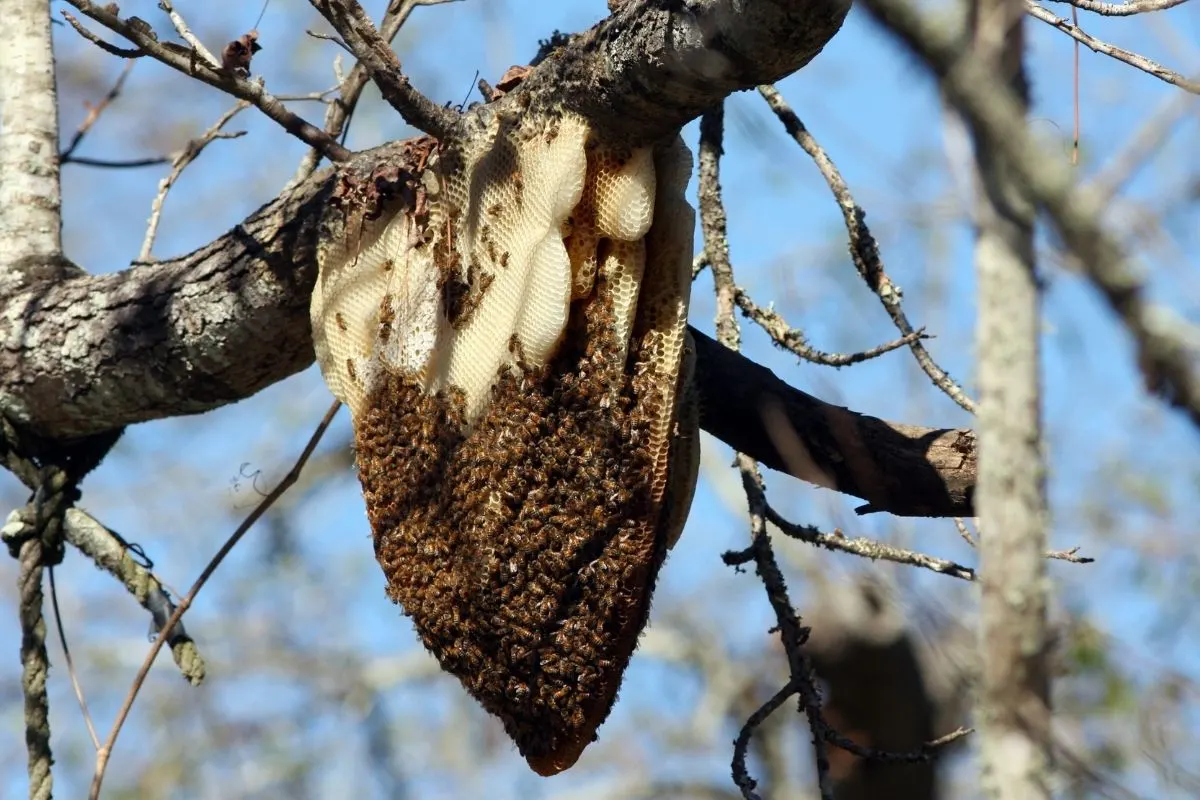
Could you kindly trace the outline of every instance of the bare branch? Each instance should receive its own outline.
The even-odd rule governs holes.
[[[902,292],[886,273],[878,246],[865,222],[865,212],[855,201],[840,173],[825,151],[774,87],[770,85],[762,85],[757,88],[789,134],[813,160],[832,191],[842,213],[849,236],[851,257],[859,274],[870,289],[877,295],[894,324],[905,338],[916,333],[901,305]],[[956,403],[969,412],[974,413],[976,406],[959,385],[935,362],[918,338],[907,341],[915,359],[934,384]]]
[[[192,32],[183,18],[174,8],[169,0],[159,0],[158,5],[168,16],[178,34],[204,59],[211,68],[216,69],[221,68],[221,63],[216,57]]]
[[[797,525],[786,520],[768,505],[766,512],[767,519],[788,536],[829,550],[848,553],[873,560],[884,560],[922,568],[968,581],[974,581],[977,575],[975,570],[952,561],[895,547],[865,537],[847,538],[839,530],[832,534],[824,533],[812,526]]]
[[[790,681],[746,719],[734,742],[733,759],[731,765],[733,779],[745,800],[760,800],[760,796],[753,791],[758,784],[749,774],[746,763],[750,741],[755,731],[788,699],[800,689],[794,681]]]
[[[1083,31],[1066,19],[1059,17],[1032,0],[1027,0],[1025,7],[1029,15],[1062,31],[1075,40],[1097,53],[1103,54],[1141,70],[1165,82],[1179,87],[1193,94],[1200,94],[1200,81],[1191,80],[1178,73],[1168,69],[1150,59],[1135,53],[1107,43]]]
[[[139,262],[149,262],[163,207],[167,194],[183,172],[211,142],[219,138],[236,138],[242,136],[245,132],[225,133],[221,129],[237,114],[251,105],[248,101],[239,101],[199,137],[188,142],[182,150],[173,158],[171,172],[160,182],[158,191],[152,203],[152,209],[143,243],[138,256]]]
[[[148,54],[141,47],[129,49],[120,48],[104,40],[81,24],[72,14],[63,10],[62,14],[69,24],[85,39],[111,55],[128,59],[136,59]]]
[[[343,135],[363,90],[370,79],[370,72],[364,62],[357,62],[344,79],[339,75],[339,98],[327,109],[324,124],[325,129],[331,138],[338,139]],[[436,5],[459,0],[403,0],[398,3],[392,3],[385,13],[380,26],[380,36],[384,42],[390,44],[406,22],[417,5]],[[315,171],[322,155],[319,150],[314,149],[305,156],[292,180],[293,184],[305,179]],[[328,37],[349,52],[353,53],[346,44],[339,39]]]
[[[104,777],[116,740],[138,694],[163,644],[171,638],[173,631],[211,576],[250,528],[298,478],[305,464],[315,449],[341,405],[335,400],[318,425],[293,466],[274,489],[264,497],[226,541],[210,561],[164,625],[160,634],[148,652],[118,713],[104,745],[97,752],[95,769],[89,792],[89,800],[98,800]]]
[[[1147,299],[1144,283],[1115,236],[1106,226],[1104,211],[1094,192],[1077,188],[1069,167],[1045,152],[1032,135],[1010,90],[978,56],[961,48],[961,32],[947,26],[944,15],[936,19],[918,10],[909,0],[864,0],[866,7],[919,56],[938,77],[947,97],[962,113],[983,145],[1001,156],[1037,205],[1043,210],[1060,237],[1077,258],[1086,275],[1124,325],[1136,344],[1137,355],[1148,389],[1185,412],[1197,427],[1200,421],[1200,330],[1164,307],[1153,305]]]
[[[1200,109],[1200,100],[1181,94],[1174,94],[1166,99],[1116,154],[1112,156],[1099,173],[1089,183],[1089,188],[1096,193],[1098,202],[1108,204],[1142,165],[1156,153],[1183,117],[1191,111]]]
[[[267,92],[260,81],[243,78],[231,71],[209,65],[197,59],[194,51],[159,43],[149,26],[137,18],[123,19],[111,11],[88,0],[67,0],[85,15],[137,45],[146,54],[182,73],[252,104],[290,133],[311,146],[318,148],[332,161],[345,161],[350,153],[321,130],[286,108],[280,100]]]
[[[748,552],[755,564],[776,619],[776,625],[789,665],[789,684],[800,696],[801,708],[805,711],[811,732],[818,787],[822,800],[834,800],[832,779],[825,738],[820,734],[823,723],[820,693],[815,683],[812,666],[803,646],[807,640],[809,629],[802,626],[789,597],[782,573],[778,568],[766,524],[767,505],[760,470],[753,458],[739,451],[734,457],[748,502],[752,543]],[[698,202],[704,246],[712,270],[717,300],[716,330],[719,344],[735,352],[740,346],[740,332],[734,314],[734,280],[726,235],[726,218],[719,180],[719,160],[722,153],[724,106],[720,104],[704,114],[700,123]],[[735,744],[734,775],[745,797],[752,798],[753,780],[747,775],[738,776],[739,751]],[[754,728],[748,724],[743,728],[748,742],[748,731]]]
[[[1106,16],[1128,16],[1170,9],[1183,4],[1189,0],[1134,0],[1124,3],[1110,3],[1097,0],[1053,0],[1051,1],[1067,4],[1083,10]]]
[[[60,154],[60,164],[70,163],[72,155],[83,139],[111,103],[118,97],[135,62],[131,60],[126,63],[114,84],[102,99],[95,106],[90,106],[87,115],[76,131],[67,147]]]
[[[82,509],[70,508],[64,516],[64,530],[66,541],[119,581],[141,606],[150,613],[154,630],[161,633],[175,606],[162,583],[151,571],[137,561],[130,553],[133,546]],[[206,678],[206,665],[193,640],[180,622],[166,638],[175,662],[184,678],[193,686],[199,685]]]
[[[461,115],[451,109],[438,105],[417,91],[402,72],[400,63],[387,41],[376,29],[357,0],[309,0],[341,36],[346,45],[366,67],[385,100],[411,125],[439,139],[448,139],[461,122]]]
[[[928,338],[923,327],[894,340],[865,351],[854,353],[828,353],[817,350],[809,345],[802,331],[791,327],[771,308],[762,308],[756,305],[740,287],[735,287],[735,302],[745,316],[753,321],[766,331],[776,345],[807,361],[825,366],[840,367],[848,366],[878,357],[910,344],[916,340]]]

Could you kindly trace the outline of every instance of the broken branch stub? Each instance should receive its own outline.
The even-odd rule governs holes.
[[[323,224],[312,310],[315,350],[328,387],[352,412],[360,479],[389,595],[411,616],[425,645],[487,710],[499,717],[534,771],[549,776],[573,765],[609,713],[643,625],[659,569],[682,527],[694,490],[698,460],[697,412],[690,385],[695,352],[686,328],[695,215],[684,197],[692,159],[681,139],[639,150],[607,145],[582,116],[562,113],[497,115],[442,146],[427,137],[410,143],[397,166],[365,177],[344,173]]]

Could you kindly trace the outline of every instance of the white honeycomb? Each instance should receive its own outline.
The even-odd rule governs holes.
[[[496,116],[488,128],[468,138],[455,158],[435,158],[421,182],[427,188],[428,222],[420,231],[409,209],[362,225],[322,248],[311,310],[316,355],[329,389],[358,417],[380,369],[413,377],[428,391],[455,388],[464,394],[468,422],[478,417],[501,370],[521,359],[531,367],[545,365],[565,332],[571,301],[588,296],[601,275],[611,298],[618,341],[627,346],[635,334],[650,351],[648,368],[661,383],[648,450],[653,462],[655,501],[662,500],[674,465],[670,446],[677,424],[693,429],[695,414],[675,414],[688,378],[684,354],[695,214],[684,196],[692,159],[681,139],[661,148],[622,150],[597,143],[584,118],[568,115],[553,119],[506,121]],[[451,276],[467,286],[469,311],[457,322],[447,318],[441,286]],[[694,462],[693,443],[684,440],[676,450]],[[693,462],[682,470],[695,474]],[[514,334],[521,346],[513,352]]]

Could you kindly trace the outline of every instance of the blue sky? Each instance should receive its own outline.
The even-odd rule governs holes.
[[[1086,612],[1120,649],[1155,652],[1149,675],[1166,666],[1200,677],[1200,653],[1190,644],[1197,623],[1188,616],[1157,635],[1150,624],[1179,603],[1199,572],[1187,538],[1200,509],[1200,437],[1177,415],[1144,398],[1124,333],[1080,278],[1049,265],[1045,336],[1046,409],[1055,547],[1082,544],[1100,563],[1086,567],[1051,563],[1060,606]],[[934,86],[914,61],[856,9],[822,55],[778,86],[833,158],[868,215],[891,277],[906,289],[907,315],[937,337],[928,344],[936,359],[972,393],[972,340],[975,303],[966,198],[954,187],[943,148],[943,115]],[[147,548],[175,586],[187,586],[230,529],[229,503],[246,510],[255,502],[241,465],[271,481],[284,473],[331,398],[312,369],[247,401],[205,416],[149,423],[132,430],[92,483],[85,501],[104,520]],[[730,98],[722,175],[730,219],[730,246],[738,279],[761,304],[770,301],[821,350],[862,350],[896,336],[882,308],[857,277],[847,256],[840,214],[814,166],[788,138],[755,92]],[[314,626],[314,650],[361,649],[383,657],[416,648],[407,623],[384,596],[352,474],[322,484],[298,505],[302,570],[345,576],[350,605],[336,610],[301,589],[289,596],[229,593],[235,576],[261,568],[262,546],[253,532],[202,595],[188,623],[207,649],[222,653],[222,631],[261,610],[339,622]],[[525,62],[553,29],[582,30],[605,14],[604,2],[468,1],[417,10],[396,47],[414,83],[438,101],[462,102],[479,75],[494,80],[511,64]],[[178,255],[213,239],[277,193],[305,151],[303,146],[252,110],[229,125],[247,136],[215,144],[190,168],[169,197],[155,254]],[[719,564],[719,553],[746,540],[726,447],[705,436],[705,473],[686,532],[664,571],[658,605],[724,587],[740,600],[711,608],[713,623],[752,643],[770,626],[768,611],[750,576],[736,576]],[[968,426],[968,416],[931,387],[906,351],[842,371],[798,363],[742,321],[746,352],[797,387],[862,412],[921,425]],[[139,158],[200,133],[231,100],[148,61],[135,67],[123,95],[91,133],[79,154],[111,158]],[[114,171],[68,166],[64,170],[66,253],[94,273],[122,269],[136,255],[162,168]],[[1085,50],[1082,61],[1083,176],[1104,164],[1174,90],[1164,84]],[[770,475],[769,496],[792,520],[855,534],[902,539],[927,552],[974,563],[949,522],[853,516],[858,501]],[[253,66],[277,95],[329,87],[334,47],[301,34],[319,23],[306,2],[273,0],[259,28],[262,46]],[[1138,249],[1156,295],[1193,321],[1200,317],[1200,206],[1173,201],[1161,234]],[[1192,74],[1200,71],[1200,8],[1192,4],[1150,19],[1084,18],[1088,30]],[[1068,39],[1030,20],[1035,129],[1062,158],[1069,158],[1071,51]],[[76,558],[61,571],[81,603],[111,606],[111,622],[86,632],[89,642],[109,637],[131,677],[144,649],[144,617],[109,581]],[[1191,114],[1129,185],[1128,196],[1155,210],[1200,176],[1197,115]],[[649,658],[636,661],[608,730],[660,706],[677,715],[692,702],[686,682]],[[178,4],[212,50],[250,28],[259,9],[242,3]],[[534,780],[513,752],[479,777],[498,796],[551,796],[574,779]],[[76,79],[105,88],[121,65],[59,26],[55,41]],[[269,677],[220,675],[210,687],[235,712],[248,702],[291,704],[297,697]],[[409,134],[395,114],[378,107],[354,121],[348,143],[355,150]],[[136,710],[114,758],[112,786],[137,773],[139,746],[155,734]],[[922,597],[969,604],[970,592],[941,576],[919,575],[914,582]],[[60,670],[53,697],[55,730],[82,729]],[[693,294],[692,324],[711,331],[711,281],[701,275]],[[421,687],[396,693],[392,712],[445,702]],[[67,138],[85,113],[79,101],[103,90],[64,96],[61,122]],[[123,2],[121,11],[151,20],[162,37],[170,30],[154,2]],[[157,669],[148,691],[188,692],[166,667]],[[92,704],[102,730],[111,718],[118,693],[108,692]],[[65,796],[74,796],[86,774],[60,774]],[[820,553],[833,570],[859,567],[848,557]],[[690,769],[724,773],[728,753]],[[14,620],[0,616],[0,641],[16,641]],[[450,797],[434,774],[420,796]],[[349,426],[343,413],[327,443],[344,440]],[[795,576],[793,597],[804,612],[805,583]],[[320,121],[319,106],[296,104],[309,120]],[[315,727],[348,725],[346,718],[314,722]],[[14,792],[24,776],[19,770],[5,781]],[[334,760],[331,777],[355,769]],[[1149,559],[1137,546],[1158,543]],[[695,146],[695,124],[683,136]]]

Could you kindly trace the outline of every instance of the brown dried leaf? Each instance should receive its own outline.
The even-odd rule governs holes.
[[[222,50],[221,59],[223,68],[244,77],[249,75],[252,56],[263,48],[257,42],[258,34],[256,30],[252,30],[240,38],[229,42]]]

